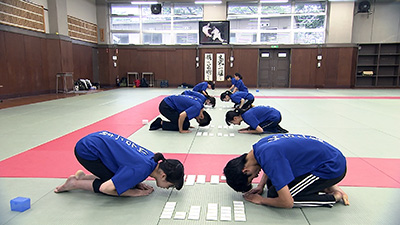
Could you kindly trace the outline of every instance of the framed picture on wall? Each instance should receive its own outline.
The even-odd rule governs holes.
[[[208,44],[229,44],[230,28],[230,26],[229,21],[199,21],[199,44],[207,45]]]

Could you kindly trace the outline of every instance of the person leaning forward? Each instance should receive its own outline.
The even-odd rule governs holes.
[[[165,121],[158,117],[150,126],[149,130],[157,130],[161,128],[164,130],[174,131],[178,131],[181,133],[189,133],[190,123],[189,121],[194,118],[196,119],[200,126],[206,126],[210,124],[211,118],[209,114],[205,111],[199,99],[193,96],[185,95],[174,95],[164,98],[161,102],[159,106],[159,112],[170,121]]]
[[[82,170],[78,170],[75,174],[70,176],[64,184],[57,187],[54,192],[59,193],[77,189],[86,190],[113,196],[143,196],[148,195],[154,191],[153,187],[142,182],[148,177],[154,178],[158,187],[165,188],[175,187],[178,191],[182,188],[184,179],[184,169],[183,165],[179,160],[171,159],[165,159],[162,153],[154,153],[126,138],[108,131],[100,131],[88,135],[79,140],[76,144],[75,149],[75,155],[80,164],[93,174],[85,174]]]
[[[244,198],[252,203],[284,208],[300,207],[311,206],[326,206],[330,207],[341,199],[345,205],[349,205],[348,196],[337,184],[345,177],[346,171],[346,159],[339,150],[321,139],[312,136],[297,134],[277,134],[268,136],[255,143],[251,151],[229,161],[224,169],[224,173],[226,177],[227,184],[236,191],[245,193]],[[264,173],[257,187],[252,188],[252,180],[257,177],[262,169]],[[265,184],[268,188],[266,197],[262,196]]]

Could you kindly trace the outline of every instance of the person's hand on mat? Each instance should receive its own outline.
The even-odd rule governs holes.
[[[254,194],[260,194],[260,196],[263,192],[264,188],[260,186],[256,186],[258,187],[254,188],[247,192],[247,193]]]
[[[342,197],[342,202],[343,200],[344,205],[348,205],[346,206],[350,205],[348,198],[348,196],[345,192]]]
[[[332,194],[335,198],[336,202],[340,201],[341,200],[343,201],[344,205],[350,205],[348,198],[348,196],[338,185],[334,185],[334,186],[327,188],[323,191],[328,194]]]
[[[149,189],[147,190],[143,190],[135,188],[136,189],[130,189],[123,193],[122,196],[128,196],[133,197],[146,196],[150,194],[154,191],[154,188]]]
[[[153,189],[153,187],[144,183],[140,183],[136,185],[136,188],[142,190],[146,190]]]
[[[178,132],[182,133],[191,133],[193,131],[189,130],[182,130]]]
[[[250,193],[250,191],[248,192],[246,192],[243,196],[245,199],[246,200],[256,204],[262,204],[263,197],[261,195],[257,194]]]

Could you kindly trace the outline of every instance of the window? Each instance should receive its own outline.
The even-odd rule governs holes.
[[[177,44],[198,44],[198,21],[201,21],[203,17],[203,9],[202,5],[198,5],[187,3],[164,3],[162,7],[162,13],[157,15],[151,13],[150,5],[115,4],[110,5],[111,16],[110,17],[110,24],[112,43],[115,44],[153,44],[157,45],[162,44],[170,45]]]
[[[290,1],[287,3],[228,3],[228,19],[231,24],[231,44],[317,44],[325,42],[326,12],[326,1],[320,1],[300,2]]]

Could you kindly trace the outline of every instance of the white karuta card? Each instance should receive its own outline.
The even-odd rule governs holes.
[[[161,214],[160,218],[163,219],[171,219],[172,217],[172,213],[169,213],[165,212]]]
[[[199,175],[198,174],[196,183],[201,184],[205,184],[206,180],[206,175]]]
[[[196,136],[202,136],[202,132],[197,132]]]
[[[219,175],[211,175],[211,178],[210,183],[213,184],[218,184],[219,182]]]
[[[197,175],[188,175],[186,180],[185,185],[194,185],[195,184],[196,176]]]
[[[183,220],[186,218],[186,212],[176,212],[174,218],[174,219]]]
[[[189,220],[199,220],[200,218],[201,206],[191,206],[190,209],[188,217]]]

